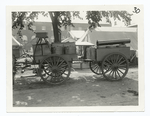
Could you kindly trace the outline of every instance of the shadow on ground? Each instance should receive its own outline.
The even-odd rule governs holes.
[[[49,85],[44,83],[40,78],[41,77],[24,77],[16,78],[15,83],[13,87],[14,92],[13,93],[13,105],[16,107],[38,107],[45,106],[43,107],[60,106],[128,106],[126,105],[134,106],[138,105],[138,73],[137,69],[134,69],[130,71],[129,72],[125,78],[121,81],[111,82],[104,79],[102,75],[96,75],[92,73],[88,70],[76,70],[76,72],[72,72],[69,79],[64,83],[60,85]]]
[[[35,89],[48,88],[55,87],[66,86],[70,86],[71,84],[82,83],[80,84],[85,83],[90,83],[94,82],[103,83],[107,83],[111,84],[112,83],[117,84],[122,83],[128,81],[128,82],[133,84],[138,78],[137,70],[135,71],[130,71],[124,79],[120,81],[114,82],[107,81],[102,75],[96,75],[89,70],[84,70],[76,69],[76,71],[72,71],[72,72],[69,79],[66,82],[59,85],[53,85],[47,84],[40,78],[42,77],[37,76],[33,76],[35,75],[31,74],[31,71],[28,71],[24,74],[18,73],[16,76],[15,80],[15,84],[13,86],[13,90],[20,90]]]

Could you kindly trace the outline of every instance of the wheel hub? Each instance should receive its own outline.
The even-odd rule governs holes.
[[[57,66],[53,66],[52,69],[52,73],[58,73],[59,71],[58,67]]]
[[[116,63],[112,65],[112,70],[115,71],[118,69],[118,63],[117,65]]]

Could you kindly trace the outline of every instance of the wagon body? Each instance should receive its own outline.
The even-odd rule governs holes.
[[[60,56],[66,60],[70,62],[71,61],[72,61],[77,58],[75,43],[73,42],[69,43],[53,43],[51,44],[47,43],[43,43],[35,45],[33,45],[33,50],[35,51],[34,55],[34,59],[36,64],[40,63],[46,56],[51,55],[58,55]]]
[[[103,74],[103,76],[107,79],[112,81],[116,80],[120,80],[125,77],[128,71],[128,67],[130,56],[130,47],[129,47],[125,44],[130,43],[130,40],[128,39],[124,39],[126,40],[120,40],[102,41],[97,41],[97,47],[95,48],[91,48],[87,49],[87,55],[86,55],[88,59],[91,59],[90,66],[91,71],[98,75]]]
[[[115,53],[120,53],[126,56],[127,59],[130,59],[130,47],[126,46],[125,43],[129,43],[131,41],[128,39],[124,39],[126,40],[113,40],[109,41],[111,40],[107,41],[109,40],[105,41],[98,41],[97,43],[97,47],[95,48],[96,47],[91,47],[86,49],[86,59],[94,60],[98,61],[102,61],[106,55],[107,56],[108,54]]]
[[[39,65],[38,66],[38,73],[45,82],[51,84],[59,84],[64,82],[69,78],[71,70],[71,67],[72,61],[79,60],[81,60],[77,58],[77,54],[75,42],[61,43],[52,43],[50,44],[47,40],[47,33],[43,32],[40,32],[36,33],[37,40],[37,43],[33,45],[33,52],[34,50],[33,57],[33,64]],[[95,47],[85,47],[84,56],[82,60],[86,61],[84,60],[90,61],[90,67],[91,71],[98,75],[103,74],[103,76],[107,79],[112,81],[116,80],[120,80],[125,77],[128,71],[128,61],[130,58],[130,48],[125,45],[131,41],[128,39],[125,40],[97,41],[97,46]]]
[[[120,53],[126,56],[127,59],[131,58],[130,57],[130,47],[111,47],[107,48],[103,47],[99,47],[101,48],[96,49],[96,60],[98,61],[102,61],[104,58],[105,57],[109,54],[114,53]]]

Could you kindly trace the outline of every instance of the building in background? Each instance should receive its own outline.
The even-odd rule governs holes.
[[[33,30],[35,31],[28,30],[27,26],[26,28],[25,26],[24,29],[22,31],[22,36],[23,34],[22,38],[19,37],[17,33],[18,31],[17,29],[13,30],[12,31],[12,35],[23,45],[24,49],[29,50],[31,50],[32,44],[34,44],[37,42],[33,39],[35,38],[35,33],[33,32],[47,32],[48,34],[48,40],[50,43],[54,41],[53,29],[52,24],[51,22],[35,22],[33,26]],[[65,27],[62,27],[61,30],[62,31],[61,36],[62,40],[66,39],[69,35],[69,31],[73,30],[76,31],[86,31],[89,26],[89,24],[87,23],[74,23],[73,22],[74,26],[75,27],[69,26],[65,29]],[[109,27],[112,26],[108,23],[103,23],[102,22],[101,27]]]

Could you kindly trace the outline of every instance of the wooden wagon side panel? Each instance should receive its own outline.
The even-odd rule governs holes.
[[[46,55],[36,55],[35,58],[35,63],[40,63],[45,57],[50,56],[58,55],[59,54],[48,54]],[[77,55],[76,54],[72,55],[59,55],[66,60],[67,61],[72,61],[76,59],[77,59]]]
[[[39,45],[35,46],[37,45],[33,45],[33,49],[35,52],[35,56],[42,55],[52,54],[51,53],[51,47],[49,43],[49,45],[47,44],[41,44]],[[36,47],[36,51],[35,49]]]
[[[104,57],[108,55],[109,54],[114,53],[116,53],[114,52],[123,54],[128,58],[126,59],[130,59],[130,47],[111,47],[109,48],[103,47],[96,49],[96,59],[97,61],[101,61],[105,58]]]
[[[96,56],[96,48],[92,47],[88,48],[86,50],[86,59],[95,60]]]

